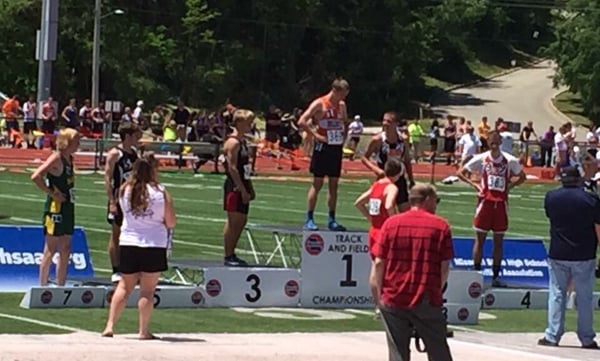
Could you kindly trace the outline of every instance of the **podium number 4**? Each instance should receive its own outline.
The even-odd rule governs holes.
[[[345,269],[345,279],[340,281],[340,287],[356,287],[357,285],[357,281],[352,279],[352,267],[353,257],[351,254],[347,254],[342,257],[342,262],[343,260],[346,264]]]
[[[521,301],[521,305],[525,306],[526,308],[530,308],[531,302],[531,292],[529,291],[527,291]]]

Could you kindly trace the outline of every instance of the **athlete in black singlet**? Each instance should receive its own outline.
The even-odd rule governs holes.
[[[105,187],[108,199],[107,214],[107,222],[112,225],[111,236],[109,240],[108,250],[113,272],[111,279],[112,282],[117,282],[121,279],[118,271],[119,259],[119,243],[120,229],[123,219],[123,215],[118,202],[118,194],[120,186],[124,183],[131,171],[134,163],[138,158],[136,147],[141,137],[141,131],[135,123],[127,122],[121,125],[119,129],[119,133],[121,140],[121,144],[111,149],[107,155],[105,170]]]
[[[402,134],[397,129],[397,114],[394,112],[386,112],[383,117],[382,127],[383,131],[373,137],[367,147],[366,151],[361,159],[364,165],[374,172],[379,179],[384,176],[384,167],[387,160],[391,157],[399,157],[403,162],[405,169],[402,176],[397,180],[398,193],[396,202],[399,212],[403,212],[409,208],[408,197],[408,188],[414,186],[414,180],[412,172],[412,166],[406,140]],[[371,156],[375,156],[375,161],[371,160]],[[407,176],[409,183],[407,185]]]
[[[246,225],[249,211],[249,203],[256,197],[251,180],[252,170],[247,144],[244,135],[251,129],[255,116],[253,112],[243,109],[239,109],[234,112],[232,122],[233,132],[229,134],[224,144],[226,179],[224,183],[224,210],[228,213],[224,228],[224,265],[233,267],[246,266],[247,262],[237,257],[235,251],[240,236]]]

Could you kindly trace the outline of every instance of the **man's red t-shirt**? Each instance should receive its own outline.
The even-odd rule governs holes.
[[[388,218],[382,228],[379,242],[375,244],[372,250],[373,256],[384,260],[385,267],[381,293],[381,302],[388,306],[398,308],[414,308],[420,303],[424,296],[428,295],[431,305],[442,307],[443,303],[441,277],[441,262],[451,260],[454,256],[452,239],[450,227],[447,221],[441,217],[420,209],[412,209],[406,212]]]

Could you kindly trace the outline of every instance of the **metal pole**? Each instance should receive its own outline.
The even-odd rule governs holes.
[[[51,92],[52,67],[52,63],[56,58],[57,31],[58,23],[58,10],[59,0],[43,0],[41,17],[39,43],[37,44],[38,68],[37,101],[39,105],[49,97]]]
[[[99,102],[99,92],[100,54],[100,38],[101,16],[101,0],[95,0],[94,17],[94,23],[93,46],[92,73],[92,90],[91,99],[92,107],[96,107]]]

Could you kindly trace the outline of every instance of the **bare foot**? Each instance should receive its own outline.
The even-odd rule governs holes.
[[[156,336],[151,333],[146,333],[148,334],[140,334],[139,337],[140,340],[157,340],[161,338],[157,336]]]
[[[113,337],[114,335],[113,331],[111,330],[104,330],[106,331],[102,332],[101,336],[104,337]]]

